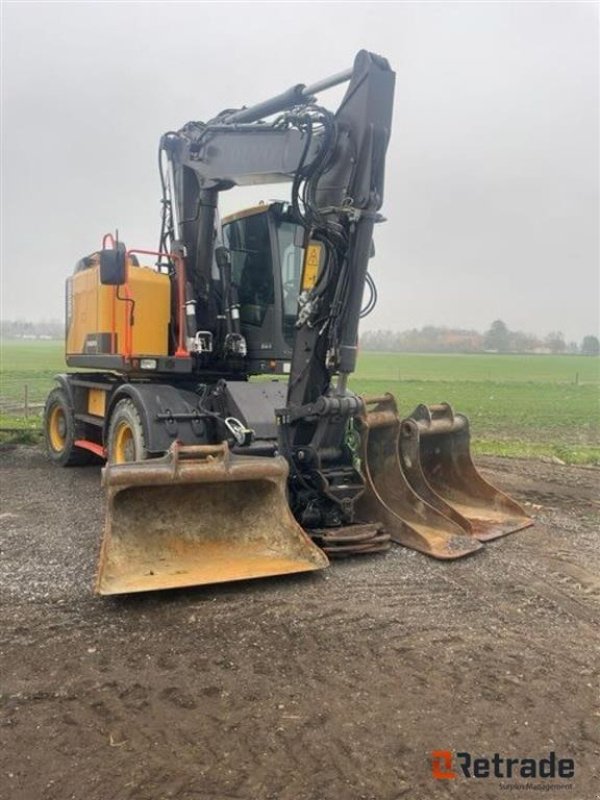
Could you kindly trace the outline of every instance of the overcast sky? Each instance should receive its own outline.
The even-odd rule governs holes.
[[[388,221],[376,228],[376,257],[371,268],[379,288],[379,305],[362,329],[420,327],[427,324],[485,328],[498,316],[512,328],[541,333],[560,329],[570,341],[598,331],[598,305],[598,23],[595,3],[378,3],[374,2],[184,3],[3,3],[2,237],[3,311],[4,318],[62,318],[64,280],[78,258],[99,246],[101,234],[116,227],[129,246],[156,248],[159,224],[159,187],[155,155],[160,134],[192,119],[207,120],[223,108],[255,103],[298,82],[310,83],[350,66],[357,49],[366,48],[386,56],[397,74],[393,131],[388,153],[384,213]],[[282,185],[224,192],[221,207],[228,212],[263,198],[288,197]],[[339,97],[335,90],[319,97],[331,109]]]

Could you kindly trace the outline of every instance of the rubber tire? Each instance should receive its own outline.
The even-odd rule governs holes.
[[[133,436],[135,455],[134,461],[142,461],[148,459],[149,455],[146,446],[144,430],[141,418],[137,408],[132,400],[126,398],[119,401],[114,408],[110,419],[106,446],[108,455],[107,459],[108,463],[115,463],[114,454],[116,432],[120,424],[124,422],[128,424],[132,432]]]
[[[49,394],[45,404],[43,422],[43,428],[46,451],[49,459],[54,463],[60,466],[80,466],[95,462],[94,454],[84,449],[75,446],[74,442],[78,438],[76,428],[76,421],[74,415],[74,410],[70,403],[67,393],[61,387],[56,387]],[[65,443],[63,449],[59,451],[52,446],[49,432],[50,414],[57,406],[61,407],[65,421]]]

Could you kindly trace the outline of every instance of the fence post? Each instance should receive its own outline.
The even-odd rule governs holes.
[[[28,393],[28,386],[26,383],[24,386],[24,415],[27,420],[28,417],[29,410]]]

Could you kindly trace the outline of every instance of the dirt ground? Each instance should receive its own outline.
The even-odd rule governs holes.
[[[497,778],[434,781],[430,767],[431,750],[469,751],[475,756],[543,757],[551,750],[576,762],[572,785],[541,792],[546,796],[588,800],[599,797],[598,616],[600,592],[599,471],[519,460],[481,459],[485,474],[526,504],[536,518],[536,527],[489,544],[471,559],[441,563],[397,546],[387,555],[338,562],[322,573],[113,599],[96,598],[91,592],[103,512],[98,468],[62,470],[49,465],[39,449],[22,447],[2,452],[2,569],[0,796],[14,800],[390,800],[397,799],[531,797],[533,790],[505,789]]]

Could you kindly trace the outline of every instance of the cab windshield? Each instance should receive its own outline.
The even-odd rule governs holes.
[[[240,306],[240,320],[243,325],[262,327],[269,308],[275,306],[276,292],[281,291],[280,307],[282,312],[281,329],[286,346],[293,347],[303,260],[303,249],[297,245],[297,230],[300,226],[282,214],[258,213],[235,220],[223,226],[224,243],[231,250],[232,280],[237,287]],[[280,272],[279,279],[275,274],[274,258]]]

